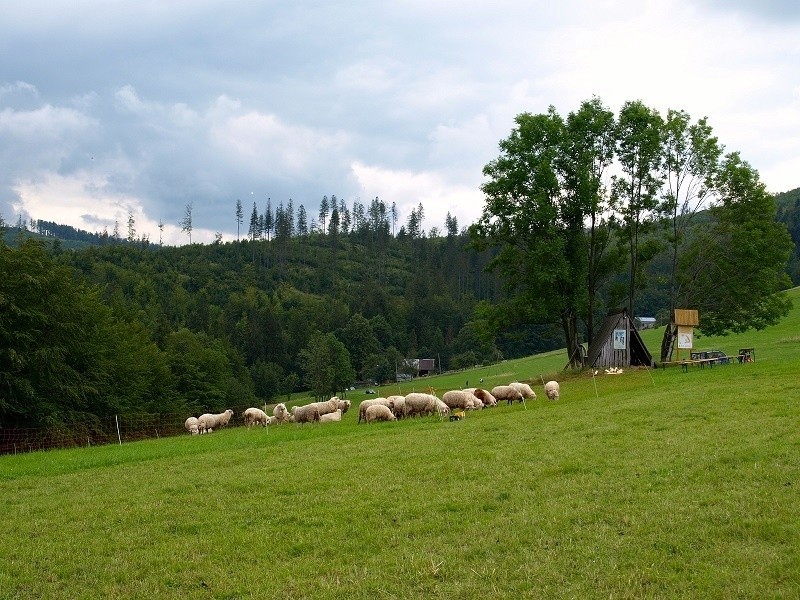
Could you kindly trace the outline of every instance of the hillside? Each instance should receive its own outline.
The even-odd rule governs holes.
[[[757,362],[698,369],[635,370],[616,376],[585,374],[563,378],[560,402],[537,401],[472,413],[457,423],[433,417],[359,426],[353,410],[338,424],[260,428],[234,427],[209,434],[0,458],[0,500],[5,508],[6,525],[0,541],[0,588],[14,598],[74,598],[90,590],[107,597],[455,598],[590,597],[642,598],[796,597],[800,591],[800,506],[795,500],[799,474],[796,424],[800,418],[796,372],[800,361],[800,289],[790,291],[795,307],[779,325],[738,337],[702,340],[712,348],[756,347]],[[460,374],[470,378],[525,379],[558,370],[564,358],[556,352]],[[449,387],[445,377],[428,380],[435,387]]]

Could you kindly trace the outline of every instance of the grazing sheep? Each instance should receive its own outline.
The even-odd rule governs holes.
[[[366,408],[365,415],[367,424],[377,421],[395,421],[396,418],[389,407],[381,404],[374,404]]]
[[[393,406],[392,411],[397,419],[403,419],[406,415],[405,396],[399,395],[392,395],[386,398],[391,401]]]
[[[436,412],[437,402],[436,404],[437,397],[431,394],[419,393],[409,393],[405,398],[406,414],[410,416],[423,415],[431,415]]]
[[[450,407],[437,397],[435,403],[436,407],[436,411],[440,417],[444,417],[449,415],[451,411],[450,412]]]
[[[192,435],[196,435],[199,434],[199,422],[198,418],[192,416],[187,418],[185,422],[185,427],[188,433]]]
[[[366,411],[370,406],[377,405],[381,405],[385,406],[393,411],[394,405],[393,401],[387,398],[380,397],[378,398],[364,400],[360,403],[359,408],[359,414],[358,423],[361,423],[366,416]]]
[[[350,404],[350,400],[342,400],[335,395],[328,400],[323,402],[316,402],[306,406],[310,406],[313,405],[318,409],[320,416],[334,412],[341,409],[344,414],[349,408]]]
[[[536,395],[530,385],[523,383],[515,382],[508,384],[512,387],[519,391],[522,395],[522,399],[529,399],[534,400],[536,399]]]
[[[451,390],[444,393],[441,400],[451,409],[471,409],[475,408],[475,404],[478,400],[471,392],[467,392],[460,390]]]
[[[495,386],[491,391],[491,395],[498,401],[506,400],[508,404],[512,404],[514,400],[523,401],[523,395],[513,387],[509,385],[503,385],[501,386]]]
[[[277,423],[285,423],[289,422],[289,417],[290,415],[284,403],[279,403],[274,407],[273,411],[273,415],[275,418]]]
[[[485,390],[480,388],[468,388],[463,391],[472,392],[475,397],[480,400],[484,407],[497,407],[497,400],[492,394]]]
[[[234,413],[232,409],[227,409],[224,413],[215,414],[205,413],[198,418],[199,424],[199,433],[211,433],[214,429],[227,425]]]
[[[319,422],[340,422],[342,419],[342,409],[338,409],[333,412],[320,415]]]
[[[292,422],[298,423],[313,422],[318,422],[320,419],[319,407],[315,406],[316,403],[312,403],[304,406],[295,406],[291,408],[291,416],[293,417]]]
[[[242,414],[246,426],[250,426],[254,424],[259,424],[265,426],[269,425],[271,421],[269,416],[262,409],[252,407],[245,410]]]
[[[549,400],[558,400],[560,396],[560,387],[558,382],[550,380],[545,385],[545,394]]]

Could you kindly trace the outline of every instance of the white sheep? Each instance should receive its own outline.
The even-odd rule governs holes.
[[[350,400],[342,400],[335,395],[328,400],[323,402],[315,402],[306,406],[316,406],[320,416],[331,413],[337,410],[342,410],[343,413],[349,409],[350,404]]]
[[[360,423],[365,419],[366,415],[366,411],[370,406],[377,405],[381,405],[385,406],[391,410],[393,410],[394,406],[393,400],[386,398],[381,397],[377,398],[364,400],[360,403],[359,408],[359,414],[358,423]]]
[[[381,404],[374,404],[366,408],[365,415],[367,424],[377,421],[395,421],[396,418],[389,407]]]
[[[273,411],[273,415],[278,423],[282,423],[289,422],[289,413],[284,403],[279,403],[274,407]]]
[[[492,394],[485,390],[481,388],[467,388],[463,390],[472,392],[475,397],[480,400],[484,407],[497,407],[497,400]]]
[[[500,386],[495,386],[491,391],[491,395],[498,401],[506,400],[508,404],[512,404],[514,400],[523,401],[523,395],[516,389],[509,385],[502,385]]]
[[[386,398],[391,401],[393,405],[392,411],[397,419],[405,418],[406,414],[405,396],[399,395],[392,395]]]
[[[450,412],[450,407],[441,400],[439,398],[435,398],[436,411],[440,417],[444,417],[449,415],[451,411]]]
[[[509,384],[509,385],[517,390],[521,393],[523,399],[529,399],[534,400],[537,398],[535,393],[529,384],[522,383],[518,382],[514,382]]]
[[[545,383],[545,394],[549,400],[558,400],[560,396],[560,387],[558,382],[552,380]]]
[[[320,415],[319,422],[338,422],[342,420],[342,409],[337,408],[336,411]]]
[[[205,413],[198,418],[199,432],[202,433],[211,433],[214,429],[227,425],[234,413],[232,409],[228,409],[222,413],[217,414]]]
[[[319,421],[320,417],[319,408],[313,403],[302,406],[295,406],[291,408],[291,416],[293,417],[292,422],[298,423],[313,422]]]
[[[199,422],[198,418],[192,416],[187,418],[185,422],[185,427],[188,433],[192,435],[196,435],[199,434]]]
[[[406,414],[410,416],[423,415],[431,415],[435,413],[437,409],[437,397],[431,394],[411,392],[405,396],[405,400]]]
[[[259,424],[265,426],[265,427],[271,423],[270,417],[262,410],[258,408],[252,407],[245,410],[242,414],[246,426],[250,426],[254,424]]]
[[[462,390],[451,390],[444,393],[441,400],[451,409],[471,409],[475,408],[475,403],[479,400],[470,392],[466,392]]]

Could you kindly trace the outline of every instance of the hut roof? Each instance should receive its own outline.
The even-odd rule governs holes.
[[[592,367],[653,366],[654,364],[652,356],[644,343],[626,309],[622,308],[609,310],[589,349],[587,355],[587,366]],[[614,334],[615,330],[625,330],[625,349],[614,349]]]

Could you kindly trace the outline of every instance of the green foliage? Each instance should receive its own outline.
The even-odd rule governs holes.
[[[118,318],[100,299],[100,290],[75,280],[70,269],[55,263],[40,242],[28,240],[16,250],[0,245],[0,370],[0,412],[5,426],[20,424],[39,425],[77,418],[83,415],[107,415],[118,411],[171,409],[177,406],[171,376],[164,356],[151,340],[143,325]]]
[[[196,333],[184,328],[169,335],[165,342],[165,350],[171,371],[174,377],[177,391],[187,402],[188,407],[195,412],[220,412],[240,398],[230,398],[229,393],[234,392],[239,397],[243,392],[235,387],[230,387],[229,379],[233,371],[231,363],[222,342],[201,333]]]
[[[716,186],[721,195],[721,203],[710,211],[716,220],[693,244],[690,260],[694,266],[691,272],[695,304],[702,313],[702,329],[708,334],[723,334],[727,332],[741,332],[751,328],[762,329],[777,322],[786,315],[791,304],[784,292],[790,285],[790,281],[783,269],[791,252],[792,243],[784,225],[775,221],[775,201],[758,178],[758,173],[735,152],[725,157]]]
[[[789,263],[788,272],[794,285],[800,285],[800,187],[796,189],[776,195],[777,211],[777,220],[785,224],[788,230],[794,244],[794,249]]]
[[[795,598],[800,590],[800,506],[797,502],[797,369],[800,362],[800,309],[796,308],[779,324],[760,332],[700,340],[709,347],[755,346],[758,361],[682,372],[680,368],[627,371],[621,376],[561,376],[561,400],[543,401],[538,377],[564,365],[564,351],[502,363],[493,368],[424,380],[442,392],[485,377],[487,383],[533,379],[539,400],[468,414],[466,420],[451,422],[434,417],[360,426],[353,408],[339,424],[225,429],[206,436],[185,436],[108,446],[0,457],[0,498],[5,518],[0,544],[0,589],[10,598],[72,598],[96,595],[105,597],[438,598],[612,597],[617,598]],[[658,347],[661,331],[642,332],[653,351]]]
[[[350,361],[350,356],[344,345],[331,333],[323,335],[319,334],[313,336],[307,347],[299,352],[305,374],[307,386],[315,397],[320,398],[329,397],[347,389],[355,380],[355,373]]]

